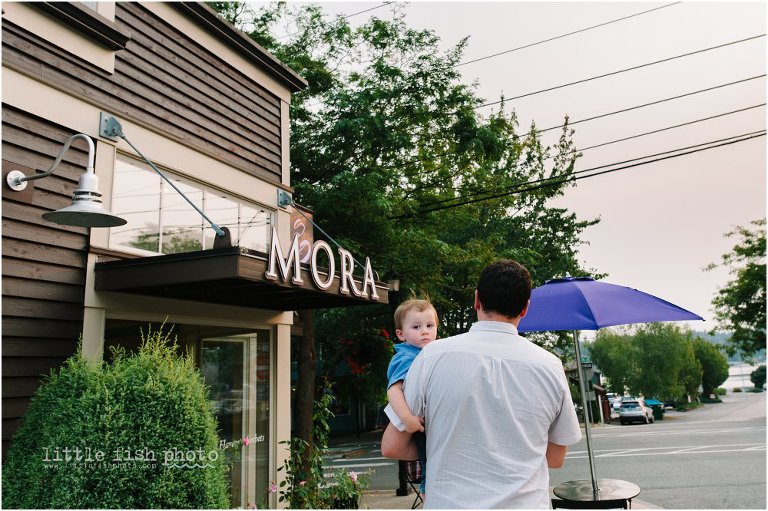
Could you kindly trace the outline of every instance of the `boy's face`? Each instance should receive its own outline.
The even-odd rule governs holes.
[[[415,310],[408,311],[403,320],[402,330],[397,328],[395,332],[399,340],[404,341],[408,344],[418,348],[422,348],[429,343],[436,339],[437,331],[437,324],[434,310],[428,309],[420,312]]]

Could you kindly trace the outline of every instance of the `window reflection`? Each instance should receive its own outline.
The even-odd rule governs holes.
[[[111,229],[110,246],[117,248],[127,248],[134,252],[157,254],[183,253],[213,248],[215,233],[206,220],[171,186],[150,168],[141,163],[126,157],[120,157],[116,163],[111,211],[115,214],[128,220],[126,225]],[[229,228],[234,245],[266,253],[273,212],[179,177],[163,171],[188,198],[219,226]]]
[[[111,229],[110,244],[129,247],[156,253],[159,252],[160,199],[161,181],[160,176],[153,172],[118,160],[115,169],[112,203],[112,213],[126,219],[128,224]]]

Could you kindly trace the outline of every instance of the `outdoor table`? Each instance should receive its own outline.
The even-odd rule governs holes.
[[[631,509],[631,499],[640,494],[640,487],[627,481],[612,479],[598,479],[598,490],[597,494],[593,491],[592,480],[578,480],[562,483],[553,489],[553,493],[562,500],[562,505],[556,507],[590,508],[595,509],[618,508]],[[561,502],[553,501],[553,507]]]

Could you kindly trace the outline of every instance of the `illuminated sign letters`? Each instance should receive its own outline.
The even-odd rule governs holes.
[[[289,281],[295,285],[302,285],[304,281],[301,275],[301,249],[299,236],[294,236],[286,257],[283,253],[277,234],[277,229],[273,227],[271,247],[269,254],[268,269],[265,273],[265,279]],[[354,261],[352,254],[346,250],[339,247],[338,251],[340,263],[339,290],[341,294],[352,294],[356,296],[376,300],[380,299],[375,284],[374,273],[369,260],[366,256],[362,286],[360,290],[353,277]],[[324,291],[331,287],[336,276],[335,265],[332,249],[326,241],[318,240],[313,243],[309,262],[311,278],[317,288]],[[318,270],[318,256],[319,252],[324,252],[328,262],[327,274]]]

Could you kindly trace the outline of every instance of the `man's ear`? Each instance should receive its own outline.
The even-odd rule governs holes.
[[[530,306],[530,301],[529,299],[526,305],[519,315],[519,318],[521,318],[525,317],[527,313]]]
[[[482,309],[482,305],[479,299],[477,290],[475,290],[474,309],[478,311]]]

